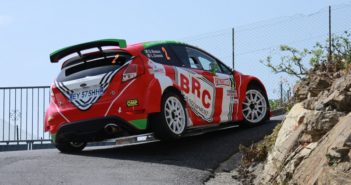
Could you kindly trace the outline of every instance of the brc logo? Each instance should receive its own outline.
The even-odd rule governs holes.
[[[204,88],[201,92],[201,86],[200,81],[193,77],[191,77],[191,83],[190,85],[189,80],[184,74],[180,74],[180,84],[181,90],[185,92],[187,94],[191,93],[201,99],[202,105],[206,108],[210,108],[211,96],[209,91],[205,89]]]
[[[198,74],[188,70],[181,68],[175,68],[176,72],[176,81],[188,104],[196,115],[209,122],[212,122],[213,120],[214,109],[216,93],[214,84],[208,80],[204,77]]]

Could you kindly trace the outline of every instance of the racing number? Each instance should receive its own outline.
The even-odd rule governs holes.
[[[162,46],[162,51],[163,51],[166,57],[167,61],[170,61],[171,59],[168,54],[167,50],[163,47]]]

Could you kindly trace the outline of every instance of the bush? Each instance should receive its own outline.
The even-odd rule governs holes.
[[[242,166],[247,167],[253,164],[253,163],[260,162],[266,160],[269,151],[271,151],[274,145],[280,129],[282,125],[281,123],[274,128],[273,132],[269,135],[264,137],[264,139],[259,142],[255,144],[253,144],[249,147],[247,147],[243,145],[239,145],[239,150],[242,154],[242,158],[241,163]]]
[[[312,49],[304,49],[300,50],[287,45],[281,45],[280,50],[283,54],[278,64],[274,65],[272,61],[273,60],[272,56],[268,56],[266,59],[259,61],[263,64],[271,69],[273,73],[285,73],[291,76],[295,76],[301,80],[308,74],[311,68],[321,68],[327,71],[338,71],[344,68],[348,73],[351,68],[351,43],[350,39],[351,35],[349,32],[345,31],[342,35],[333,35],[331,41],[332,48],[331,59],[329,56],[329,39],[323,44],[317,42]]]

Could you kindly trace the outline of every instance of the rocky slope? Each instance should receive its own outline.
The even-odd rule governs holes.
[[[351,75],[345,75],[343,71],[331,72],[327,72],[315,71],[306,78],[297,84],[295,88],[295,100],[300,103],[295,104],[289,112],[278,134],[277,140],[264,165],[263,170],[255,180],[255,184],[343,184],[351,184],[351,112]]]

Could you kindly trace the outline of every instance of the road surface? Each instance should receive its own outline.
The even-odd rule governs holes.
[[[252,128],[237,128],[205,134],[204,135],[191,137],[167,143],[159,142],[127,147],[98,147],[86,148],[82,153],[73,155],[60,153],[55,149],[38,150],[30,151],[0,152],[0,185],[59,185],[63,184],[82,185],[107,185],[126,184],[130,185],[139,184],[147,185],[156,184],[179,184],[183,185],[190,184],[192,185],[201,184],[209,178],[213,170],[217,168],[219,164],[238,151],[239,144],[250,144],[259,140],[267,134],[270,134],[275,125],[280,122],[282,116],[273,119],[260,126]]]

